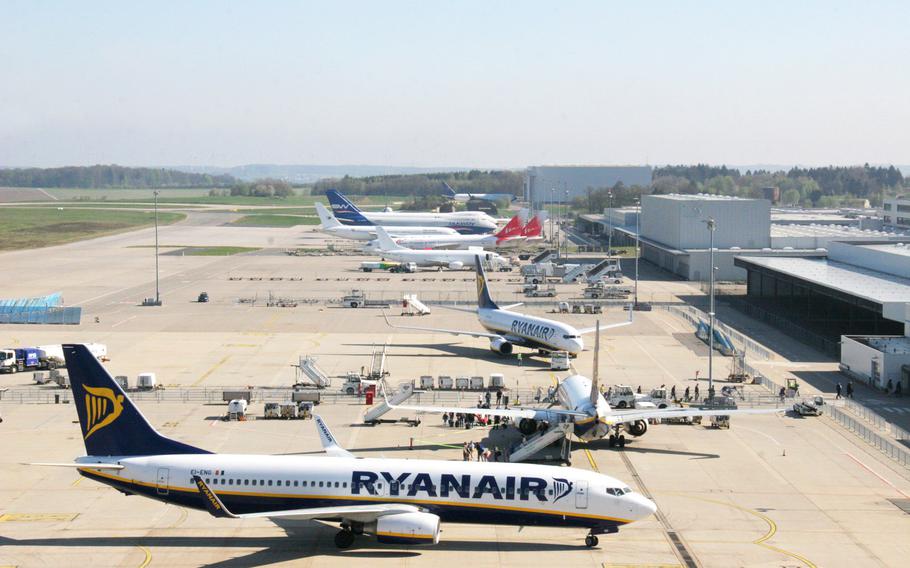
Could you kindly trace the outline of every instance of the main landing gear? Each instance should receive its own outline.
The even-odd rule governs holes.
[[[598,546],[599,542],[598,537],[593,534],[588,534],[585,539],[585,545],[590,548]]]
[[[355,536],[352,531],[348,528],[343,528],[334,536],[334,541],[336,545],[339,549],[345,549],[350,547],[353,543],[355,539]]]

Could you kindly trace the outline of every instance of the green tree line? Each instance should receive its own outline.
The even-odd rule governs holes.
[[[347,175],[343,178],[320,180],[313,185],[312,195],[324,194],[329,189],[335,189],[345,194],[366,195],[408,195],[414,197],[440,195],[443,191],[443,182],[447,183],[458,192],[493,193],[509,193],[519,196],[523,193],[524,175],[519,171],[495,170],[488,171],[473,170],[462,172],[377,176],[354,178]]]
[[[230,175],[214,175],[190,173],[161,168],[127,167],[115,165],[95,165],[93,166],[77,166],[54,168],[26,168],[0,169],[0,186],[13,187],[62,187],[85,188],[150,188],[189,187],[228,187],[238,181]]]

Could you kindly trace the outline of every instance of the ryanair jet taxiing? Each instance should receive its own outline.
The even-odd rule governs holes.
[[[351,547],[357,535],[369,534],[381,542],[397,544],[437,544],[442,522],[587,528],[586,546],[597,546],[597,535],[617,532],[620,526],[649,517],[657,509],[652,502],[615,479],[592,471],[522,464],[405,459],[358,459],[340,447],[325,424],[318,416],[315,423],[327,457],[216,454],[163,436],[153,429],[115,381],[83,345],[64,345],[63,348],[87,454],[73,463],[39,464],[75,467],[82,476],[111,486],[128,495],[138,495],[181,506],[208,511],[212,516],[235,519],[257,518],[322,521],[341,524],[334,540],[339,548]]]
[[[475,257],[476,278],[478,299],[477,309],[449,307],[463,311],[476,312],[480,324],[488,331],[482,332],[398,325],[394,325],[385,317],[388,325],[395,328],[437,332],[486,338],[490,340],[490,349],[503,355],[511,355],[515,346],[519,346],[546,351],[565,351],[575,356],[584,349],[583,335],[594,332],[596,327],[578,329],[568,324],[546,318],[518,313],[509,310],[522,304],[515,304],[501,308],[492,300],[487,286],[486,275],[479,257]],[[603,330],[628,325],[632,323],[632,311],[629,310],[629,320],[623,322],[599,327]]]

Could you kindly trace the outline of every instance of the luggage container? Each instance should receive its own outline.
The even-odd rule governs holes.
[[[420,389],[434,389],[434,376],[420,376]]]
[[[454,382],[451,376],[438,376],[438,388],[444,390],[450,390],[454,387]]]

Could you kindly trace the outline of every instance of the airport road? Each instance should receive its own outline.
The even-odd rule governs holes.
[[[71,405],[18,405],[0,400],[0,441],[0,565],[31,566],[72,563],[73,558],[99,566],[172,566],[282,564],[341,567],[354,559],[380,566],[461,565],[468,554],[476,566],[570,565],[575,566],[679,566],[683,549],[697,566],[895,566],[909,555],[910,517],[889,500],[909,498],[910,476],[826,418],[738,417],[729,431],[698,426],[656,425],[621,454],[599,443],[574,450],[573,465],[608,473],[653,496],[663,515],[602,538],[599,550],[583,548],[583,530],[445,525],[439,547],[401,550],[365,541],[355,549],[337,553],[331,540],[335,530],[310,523],[278,526],[267,521],[234,522],[118,493],[64,470],[21,466],[26,461],[65,461],[84,453]],[[424,375],[506,375],[507,386],[549,387],[555,378],[541,359],[526,357],[522,365],[489,352],[486,340],[418,332],[392,333],[377,310],[354,310],[323,303],[281,309],[238,303],[238,298],[276,295],[327,300],[355,287],[396,299],[404,292],[470,300],[475,292],[472,273],[364,274],[353,271],[363,256],[288,257],[280,249],[325,241],[306,230],[222,227],[209,216],[164,229],[169,244],[268,246],[262,253],[230,257],[161,256],[163,308],[141,308],[135,304],[154,290],[150,249],[130,247],[148,244],[148,229],[44,250],[1,254],[20,263],[21,271],[3,284],[8,295],[38,295],[58,290],[85,309],[82,326],[0,326],[0,344],[23,345],[71,341],[99,341],[109,345],[112,375],[154,371],[166,387],[289,386],[298,355],[315,354],[321,367],[334,377],[368,364],[373,344],[389,343],[390,384]],[[634,325],[608,332],[603,338],[600,375],[606,384],[692,386],[695,370],[705,377],[707,352],[683,323],[664,312],[637,313]],[[221,422],[224,405],[141,402],[150,422],[166,434],[215,451],[279,453],[319,452],[311,421]],[[372,428],[356,427],[365,408],[356,398],[318,407],[341,441],[361,455],[460,459],[460,443],[485,437],[483,430],[454,430],[429,417],[416,429],[397,424]],[[472,315],[436,308],[431,316],[398,320],[432,326],[477,328]],[[642,289],[662,294],[690,295],[698,292],[688,283],[659,280],[642,282]],[[490,275],[494,293],[503,303],[517,297],[513,274]],[[0,388],[38,389],[25,374],[0,376]],[[590,373],[593,355],[586,351],[573,363],[579,372]],[[564,315],[559,317],[580,326],[592,325],[594,315]],[[626,313],[611,308],[602,321],[621,321]],[[209,305],[192,301],[202,289],[211,293]],[[534,305],[527,308],[542,314],[547,307]],[[560,287],[568,296],[579,285]]]

